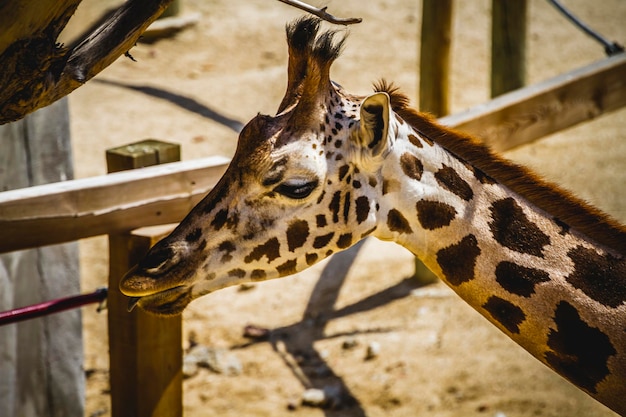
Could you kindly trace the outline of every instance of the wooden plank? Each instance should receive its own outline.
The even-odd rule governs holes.
[[[500,0],[492,0],[492,44],[491,67],[491,97],[495,97],[525,86],[526,44],[526,30],[527,0],[504,1]]]
[[[12,325],[0,327],[0,416],[17,416],[50,417],[55,416],[84,417],[84,378],[81,321],[80,310],[74,310]],[[17,122],[0,126],[0,139],[2,146],[0,153],[0,189],[22,187],[73,178],[69,132],[69,117],[67,100],[62,100]],[[57,245],[0,255],[0,310],[7,310],[57,298],[80,291],[78,252],[78,243]]]
[[[109,235],[110,272],[109,279],[108,309],[111,403],[111,417],[176,417],[182,415],[182,316],[168,317],[161,317],[149,314],[138,308],[129,313],[127,309],[128,297],[123,296],[118,289],[119,281],[124,274],[145,255],[148,249],[171,231],[172,227],[160,228],[156,227],[137,230],[131,233]]]
[[[620,108],[626,105],[626,54],[622,53],[547,80],[498,97],[484,104],[472,108],[465,112],[441,118],[441,123],[473,134],[482,139],[496,151],[504,151],[533,141],[547,135],[595,118],[603,114]]]
[[[101,176],[0,193],[0,229],[3,237],[0,241],[0,253],[19,249],[75,240],[82,238],[154,225],[180,221],[204,196],[217,182],[224,172],[229,160],[223,157],[211,157]]]
[[[436,116],[442,116],[449,113],[449,63],[451,36],[452,0],[424,0],[422,8],[422,22],[420,44],[420,53],[419,76],[420,82],[418,98],[420,111],[428,112]]]
[[[131,313],[127,312],[128,297],[123,296],[119,290],[119,283],[124,274],[144,257],[149,248],[170,232],[168,228],[158,227],[154,229],[142,229],[134,232],[115,233],[109,234],[109,290],[107,304],[109,337],[111,408],[111,417],[182,417],[182,316],[162,317],[149,314],[138,308]],[[108,171],[130,169],[149,162],[149,157],[159,156],[151,162],[155,164],[172,162],[180,158],[179,145],[149,140],[106,151]]]

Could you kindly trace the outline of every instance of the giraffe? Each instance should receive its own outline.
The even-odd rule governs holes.
[[[289,52],[287,90],[275,116],[257,115],[242,130],[232,162],[214,189],[195,207],[170,235],[159,242],[121,281],[120,290],[130,298],[129,309],[137,305],[151,313],[166,315],[179,314],[193,299],[228,286],[289,276],[369,236],[395,241],[417,256],[463,299],[528,352],[588,394],[620,414],[626,414],[626,229],[603,213],[556,186],[545,182],[527,169],[498,156],[472,136],[440,126],[434,119],[409,107],[408,98],[386,81],[376,83],[373,95],[352,95],[330,79],[330,66],[339,55],[345,40],[332,31],[321,31],[318,18],[302,18],[286,26]]]

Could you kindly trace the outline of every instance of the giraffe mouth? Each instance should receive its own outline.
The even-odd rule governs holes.
[[[128,307],[129,313],[137,306],[150,313],[162,316],[169,316],[181,314],[182,312],[192,299],[190,288],[185,286],[180,286],[146,296],[129,298]]]

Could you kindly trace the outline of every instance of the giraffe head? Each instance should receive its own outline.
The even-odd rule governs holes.
[[[339,53],[343,40],[337,41],[335,32],[319,33],[319,20],[302,19],[287,27],[289,58],[287,91],[275,116],[258,115],[247,124],[240,135],[237,150],[228,169],[217,185],[189,214],[171,234],[152,248],[145,258],[122,279],[120,290],[132,298],[131,305],[138,304],[147,311],[164,315],[180,313],[191,300],[218,289],[246,282],[277,278],[298,272],[338,251],[345,249],[377,229],[377,189],[383,186],[379,170],[391,139],[388,133],[390,108],[388,95],[382,92],[366,97],[357,97],[346,93],[329,79],[329,67]]]

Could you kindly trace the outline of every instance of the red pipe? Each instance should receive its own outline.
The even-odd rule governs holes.
[[[108,292],[106,288],[100,288],[92,293],[73,296],[48,301],[37,304],[19,308],[3,312],[0,312],[0,326],[18,322],[75,308],[94,303],[102,303],[107,297]]]

